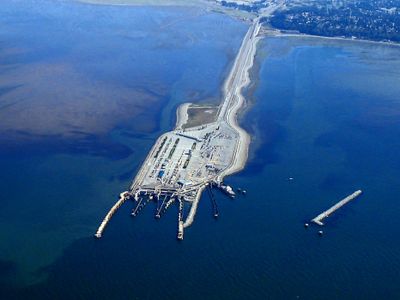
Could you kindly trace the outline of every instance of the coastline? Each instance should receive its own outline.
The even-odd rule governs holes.
[[[95,5],[129,6],[135,7],[144,6],[173,7],[192,7],[202,9],[209,12],[221,13],[231,17],[244,20],[249,19],[256,17],[254,13],[243,10],[239,10],[221,5],[216,2],[214,2],[207,0],[141,0],[72,0],[78,3],[84,4]]]
[[[263,32],[260,33],[267,37],[269,36],[272,37],[285,37],[304,38],[319,39],[337,41],[353,42],[358,43],[362,43],[379,45],[386,46],[400,47],[400,43],[390,42],[380,41],[376,41],[364,39],[356,39],[337,36],[339,37],[333,37],[317,35],[306,34],[298,33],[290,33],[278,32],[271,30],[267,30]]]
[[[224,177],[228,176],[243,170],[247,162],[249,153],[249,149],[251,138],[249,134],[245,129],[240,126],[238,118],[239,110],[244,108],[246,105],[246,99],[243,94],[243,90],[250,85],[251,81],[251,71],[254,65],[255,59],[257,52],[257,47],[258,43],[263,37],[256,36],[254,44],[252,44],[250,55],[250,62],[244,71],[244,77],[238,88],[238,99],[228,111],[227,114],[227,123],[238,133],[239,137],[238,142],[236,148],[236,154],[232,163],[230,167],[225,170],[219,177],[222,182]],[[228,82],[229,78],[228,78],[224,86],[224,90],[225,96],[228,92],[228,86],[226,83]]]
[[[193,103],[188,102],[180,105],[179,106],[176,111],[176,121],[175,130],[180,129],[182,129],[182,126],[187,123],[187,122],[189,119],[188,110],[191,104]]]
[[[96,5],[105,5],[128,6],[196,6],[200,7],[207,3],[202,0],[168,0],[164,1],[160,0],[74,0],[81,3]]]

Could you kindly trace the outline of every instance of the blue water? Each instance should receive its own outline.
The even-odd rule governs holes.
[[[0,7],[0,182],[1,199],[0,220],[0,280],[1,284],[22,286],[40,282],[47,278],[47,269],[74,240],[91,236],[106,212],[118,197],[121,190],[125,190],[155,139],[160,133],[174,127],[176,106],[187,101],[217,102],[220,96],[220,86],[247,29],[247,25],[224,15],[205,11],[198,8],[170,7],[123,7],[87,5],[68,1],[23,0],[17,1],[3,1]]]
[[[120,159],[74,152],[24,158],[2,159],[2,190],[7,197],[2,198],[3,209],[9,208],[2,215],[2,234],[1,290],[6,299],[72,299],[184,299],[398,299],[400,295],[400,252],[398,208],[400,157],[397,153],[400,146],[400,54],[400,48],[374,44],[294,38],[267,38],[261,43],[257,59],[258,71],[253,76],[257,86],[248,92],[251,103],[241,123],[252,135],[250,160],[244,171],[226,179],[229,184],[248,189],[248,194],[231,200],[216,191],[220,214],[218,221],[212,218],[211,204],[206,194],[202,198],[194,224],[186,232],[184,242],[176,242],[176,215],[173,208],[158,222],[153,216],[155,207],[148,205],[136,219],[128,216],[133,203],[126,203],[113,219],[101,240],[94,240],[92,235],[98,222],[119,191],[124,189],[159,132],[145,129],[125,129],[121,125],[111,133],[114,142],[124,144],[135,153]],[[364,195],[343,208],[327,220],[322,239],[318,235],[316,226],[305,230],[302,224],[359,187],[364,190]],[[28,276],[21,276],[21,267],[43,256],[53,258],[44,267],[27,269]],[[165,104],[162,116],[174,116],[174,104]],[[159,131],[170,129],[171,121],[158,120]],[[20,277],[39,277],[36,283],[26,284]],[[222,50],[231,45],[231,38],[220,40]],[[25,251],[21,252],[18,235],[23,235]],[[23,190],[20,181],[29,177],[28,187]],[[22,196],[13,194],[18,187],[25,192]],[[24,232],[28,227],[32,236],[28,241]],[[183,85],[175,85],[174,89],[179,95]],[[220,67],[219,74],[226,73],[226,68]],[[15,257],[9,253],[23,253]],[[224,20],[223,15],[213,15]],[[246,26],[238,26],[244,32]],[[218,95],[218,89],[210,94]]]

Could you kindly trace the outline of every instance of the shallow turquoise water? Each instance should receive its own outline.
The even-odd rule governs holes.
[[[26,163],[19,159],[20,164],[42,172],[60,161],[67,160],[55,175],[47,179],[36,177],[34,186],[38,186],[42,197],[51,185],[57,192],[41,198],[44,203],[10,201],[11,208],[41,209],[44,204],[53,208],[53,213],[60,211],[68,213],[64,220],[80,211],[87,211],[76,227],[88,222],[80,231],[84,236],[66,246],[62,255],[41,272],[48,275],[43,281],[28,287],[4,284],[0,287],[7,298],[158,299],[259,299],[398,299],[400,295],[399,265],[400,257],[398,206],[400,159],[398,152],[400,145],[400,81],[400,48],[374,44],[292,38],[267,38],[262,42],[258,56],[259,80],[253,95],[253,103],[241,123],[253,136],[250,160],[244,171],[225,180],[234,186],[248,189],[248,194],[231,200],[216,191],[220,214],[219,220],[213,220],[210,200],[204,194],[193,226],[186,230],[184,242],[175,241],[176,216],[172,208],[159,222],[153,218],[154,207],[148,205],[135,220],[128,216],[133,203],[124,205],[107,228],[103,240],[94,240],[92,234],[113,196],[126,187],[132,175],[159,132],[137,131],[130,140],[121,128],[113,131],[113,139],[134,149],[136,153],[124,159],[107,160],[75,154],[53,156],[44,163],[39,157]],[[316,226],[305,230],[302,224],[358,188],[365,190],[363,196],[343,208],[327,220],[323,238],[318,237]],[[62,228],[56,232],[76,231],[71,222],[63,223],[54,218],[54,222],[41,222],[41,228]],[[71,205],[63,206],[55,194],[87,191]],[[5,281],[13,276],[12,264],[5,262],[2,275]],[[0,188],[7,191],[17,178],[15,174]],[[45,245],[57,237],[63,240],[63,234],[41,239]],[[23,218],[29,224],[36,222],[30,213]],[[160,132],[172,126],[160,120]],[[168,108],[164,115],[174,115],[173,105]],[[87,202],[91,197],[102,200]],[[33,236],[31,246],[37,243]]]

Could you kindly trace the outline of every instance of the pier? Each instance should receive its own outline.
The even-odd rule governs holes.
[[[103,220],[98,229],[95,235],[96,238],[101,238],[104,230],[110,220],[114,214],[123,203],[128,199],[130,195],[129,192],[126,191],[120,194],[120,198],[109,211]]]
[[[179,205],[178,222],[178,232],[177,239],[179,240],[183,240],[184,231],[183,222],[183,200],[181,199],[179,199]]]
[[[353,200],[363,193],[362,192],[361,190],[357,190],[352,194],[343,199],[333,206],[316,217],[317,218],[312,219],[312,222],[316,223],[318,225],[323,226],[322,220],[324,219],[343,206],[349,202]]]
[[[211,186],[208,186],[207,191],[208,189],[208,194],[212,204],[213,210],[213,214],[216,219],[219,215],[218,208],[213,192],[212,194]]]
[[[155,216],[158,220],[161,216],[162,211],[167,200],[167,196],[165,196],[161,203],[162,204],[158,207],[157,208]],[[159,203],[159,198],[157,195],[157,206]]]
[[[137,204],[135,209],[132,211],[131,215],[135,217],[141,210],[146,204],[146,201],[144,201],[144,198],[140,198]]]

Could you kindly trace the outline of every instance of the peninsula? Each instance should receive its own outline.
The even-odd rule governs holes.
[[[178,239],[183,239],[183,230],[192,224],[202,192],[208,185],[213,184],[225,188],[227,192],[233,195],[233,191],[228,187],[223,186],[223,178],[244,168],[248,155],[249,135],[237,124],[237,113],[244,103],[242,89],[250,83],[249,72],[254,60],[260,27],[259,18],[255,18],[246,34],[228,77],[225,82],[223,100],[218,109],[213,122],[193,127],[185,127],[189,120],[187,114],[190,105],[182,105],[177,115],[177,125],[175,129],[160,136],[152,148],[133,181],[128,191],[121,193],[120,198],[107,214],[95,234],[97,238],[101,237],[106,226],[117,209],[128,199],[133,199],[137,204],[131,215],[136,216],[146,203],[152,200],[157,201],[157,209],[155,217],[159,218],[164,211],[175,201],[179,201],[178,228]],[[191,205],[188,216],[183,216],[183,205]]]
[[[121,193],[119,199],[109,211],[98,228],[95,237],[101,238],[104,230],[114,214],[126,200],[132,199],[137,203],[132,212],[132,216],[136,216],[148,202],[155,201],[157,205],[155,217],[159,218],[175,201],[179,203],[178,224],[178,239],[183,240],[184,230],[193,223],[202,193],[206,187],[216,186],[220,188],[231,197],[235,196],[233,189],[222,182],[224,178],[243,169],[247,161],[250,138],[246,131],[239,126],[237,118],[239,110],[243,107],[245,100],[242,91],[250,82],[249,72],[253,65],[257,50],[257,42],[266,35],[262,32],[262,20],[271,16],[285,4],[284,0],[272,0],[256,14],[250,14],[244,19],[251,23],[243,40],[230,72],[224,83],[222,101],[218,107],[195,107],[190,103],[184,103],[178,108],[176,126],[174,130],[163,134],[159,137],[150,151],[133,181],[128,191]],[[188,214],[184,216],[184,205],[191,205]],[[218,215],[214,198],[214,216]],[[101,0],[80,0],[84,1],[103,1]]]

